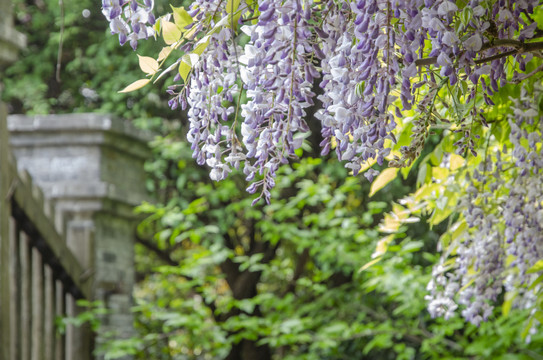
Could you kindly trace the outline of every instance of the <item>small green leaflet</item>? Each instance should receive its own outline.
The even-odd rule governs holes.
[[[206,48],[208,46],[209,42],[210,35],[206,35],[196,43],[195,47],[192,53],[194,54],[201,55]]]
[[[380,256],[370,261],[361,267],[358,271],[358,273],[364,271],[380,261],[382,258],[382,256]]]
[[[226,10],[227,14],[231,16],[230,24],[229,24],[233,29],[231,30],[236,30],[240,16],[241,16],[241,11],[237,11],[239,7],[240,3],[240,0],[229,0],[227,1]]]
[[[383,170],[371,184],[369,196],[371,197],[372,196],[378,191],[384,187],[390,182],[396,178],[398,170],[400,169],[396,168],[388,168],[384,170]]]
[[[181,60],[179,67],[179,73],[185,83],[188,75],[190,73],[191,67],[191,66],[182,61]]]
[[[240,2],[240,0],[228,0],[227,3],[226,8],[226,12],[229,14],[233,14],[238,9]]]
[[[183,78],[184,82],[186,82],[187,77],[191,70],[192,66],[196,64],[199,58],[199,55],[193,53],[191,54],[187,54],[183,56],[179,66],[179,73],[182,78]]]
[[[527,273],[535,273],[543,270],[543,260],[538,260],[531,268],[527,270]]]
[[[513,301],[517,295],[517,292],[507,292],[505,295],[505,299],[502,305],[502,313],[504,316],[508,316],[512,307]]]

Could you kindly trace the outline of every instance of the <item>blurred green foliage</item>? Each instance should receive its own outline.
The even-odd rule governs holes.
[[[132,94],[121,94],[117,92],[140,75],[137,56],[129,46],[120,47],[117,38],[111,35],[101,11],[101,2],[92,0],[64,1],[62,11],[58,0],[13,0],[15,23],[18,30],[27,36],[27,46],[21,53],[18,61],[7,69],[2,80],[4,84],[3,99],[7,104],[10,113],[46,114],[51,113],[96,112],[113,114],[126,119],[133,120],[140,126],[156,129],[161,124],[163,119],[174,119],[182,117],[170,111],[167,105],[167,98],[164,91],[148,88]],[[157,48],[157,43],[152,39],[141,44],[136,53],[150,52]],[[157,10],[167,6],[163,2],[157,1]],[[60,70],[57,77],[58,58],[60,61]],[[59,47],[62,36],[62,47],[59,58]],[[64,29],[61,37],[62,22]]]
[[[175,359],[539,359],[543,349],[543,337],[537,334],[528,345],[519,335],[525,325],[526,313],[514,312],[507,318],[496,315],[478,328],[465,322],[458,316],[448,320],[430,318],[426,310],[425,289],[438,256],[435,251],[440,234],[446,229],[446,225],[429,228],[425,221],[409,227],[403,225],[392,237],[379,231],[384,212],[391,211],[391,201],[409,191],[416,177],[403,182],[396,178],[385,190],[368,199],[369,184],[353,177],[336,160],[305,157],[299,162],[281,169],[271,205],[251,207],[252,197],[245,193],[243,176],[237,175],[219,183],[210,182],[206,170],[194,164],[186,144],[170,134],[151,143],[157,157],[147,166],[154,179],[151,185],[161,200],[155,204],[142,204],[138,210],[149,217],[140,224],[137,263],[141,281],[135,297],[138,336],[133,338],[131,352],[138,358]],[[377,263],[362,270],[362,266],[370,261],[379,241],[388,239],[386,252]],[[112,351],[119,342],[113,341],[104,350]]]

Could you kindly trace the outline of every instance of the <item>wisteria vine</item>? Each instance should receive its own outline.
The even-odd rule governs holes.
[[[458,134],[455,145],[458,154],[477,156],[477,136],[473,134],[474,122],[488,127],[485,110],[494,105],[492,98],[504,85],[520,83],[543,70],[538,59],[543,49],[543,30],[539,30],[534,11],[542,5],[536,0],[508,1],[472,0],[462,4],[448,0],[196,0],[188,10],[177,8],[174,16],[167,14],[155,20],[152,0],[102,0],[103,11],[121,45],[128,41],[135,50],[138,40],[161,33],[168,46],[164,50],[178,60],[160,73],[159,77],[179,67],[170,90],[172,108],[188,109],[189,127],[187,136],[198,164],[208,164],[212,180],[222,180],[234,169],[242,169],[249,183],[248,191],[269,202],[277,168],[294,157],[309,133],[307,107],[316,106],[315,118],[320,120],[323,156],[333,150],[355,175],[362,171],[371,182],[378,173],[373,164],[407,168],[419,157],[432,127],[443,121]],[[543,254],[541,123],[529,94],[524,96],[510,119],[512,148],[503,150],[495,161],[483,161],[481,169],[473,173],[467,195],[462,201],[463,215],[470,229],[456,247],[454,268],[436,266],[434,280],[428,285],[431,292],[429,310],[434,315],[451,316],[458,306],[454,298],[459,292],[464,317],[475,324],[488,317],[500,292],[534,280],[526,272]],[[450,107],[441,89],[462,89],[462,101],[473,105],[454,119],[444,120],[435,114],[436,101]],[[395,151],[398,119],[414,111],[411,142]],[[500,176],[505,159],[514,164],[517,175],[506,180]],[[533,291],[517,295],[519,307],[530,302]],[[490,199],[498,188],[508,189],[502,198]],[[503,209],[501,214],[489,211],[490,207]],[[476,277],[469,269],[477,269]]]

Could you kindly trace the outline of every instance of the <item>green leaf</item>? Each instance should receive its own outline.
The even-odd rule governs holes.
[[[526,339],[533,325],[534,318],[533,317],[529,319],[528,322],[525,327],[521,333],[521,335],[522,339]]]
[[[460,168],[465,165],[465,160],[462,156],[452,153],[450,156],[449,162],[450,166],[449,167],[451,171],[454,171]]]
[[[532,290],[539,284],[543,281],[543,274],[542,274],[537,278],[536,279],[533,283],[532,283],[528,289],[531,290]]]
[[[209,40],[210,36],[208,35],[206,35],[196,43],[194,50],[191,52],[194,54],[201,55],[205,49],[206,49],[209,44]]]
[[[139,79],[141,80],[137,80],[123,89],[124,90],[119,91],[119,93],[126,93],[134,91],[144,87],[145,86],[150,82],[150,79]]]
[[[240,0],[228,0],[227,3],[226,8],[226,12],[229,14],[233,14],[238,9],[240,2]]]
[[[190,65],[183,61],[181,61],[179,65],[179,73],[185,83],[186,83],[188,74],[190,73],[191,69],[191,65]]]
[[[538,28],[543,30],[543,8],[539,7],[535,7],[537,8],[534,8],[534,13],[532,17],[537,24]]]
[[[434,212],[428,222],[432,225],[437,225],[447,218],[453,211],[455,209],[453,205],[450,206],[446,204],[440,209],[437,205]]]
[[[179,73],[182,78],[186,82],[187,77],[192,67],[192,66],[196,64],[199,58],[200,57],[196,54],[190,53],[192,54],[186,54],[183,56],[179,66]]]
[[[527,273],[535,273],[543,270],[543,258],[542,260],[538,260],[532,267],[527,270]]]
[[[425,184],[429,181],[429,177],[431,180],[431,171],[428,171],[429,167],[429,165],[425,163],[422,163],[419,168],[419,171],[417,177],[417,187],[421,187],[424,183]]]
[[[175,43],[180,40],[181,36],[181,31],[178,27],[178,26],[173,23],[168,21],[162,20],[162,34],[164,41],[167,45],[171,45]]]
[[[515,298],[517,294],[516,292],[507,292],[505,295],[505,299],[502,305],[502,312],[504,316],[508,316],[509,313],[512,307],[513,301]]]
[[[372,257],[379,257],[385,254],[387,251],[389,245],[394,239],[395,235],[391,234],[379,240],[377,244],[376,248],[373,254],[372,253]]]
[[[184,8],[185,7],[179,7],[177,8],[171,5],[170,5],[173,11],[174,22],[180,30],[181,32],[185,32],[186,31],[185,27],[189,25],[193,22],[192,18]]]
[[[387,168],[378,175],[371,185],[369,196],[371,197],[372,196],[378,191],[384,187],[390,182],[396,178],[399,169],[397,168]]]
[[[359,272],[365,271],[366,270],[377,263],[383,258],[380,256],[370,261],[361,267],[358,271]]]
[[[182,57],[182,61],[190,65],[190,66],[194,66],[197,62],[199,58],[198,54],[190,53],[192,54],[186,54]]]

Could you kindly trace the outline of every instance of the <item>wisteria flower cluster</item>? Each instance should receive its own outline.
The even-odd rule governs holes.
[[[282,3],[269,0],[259,1],[260,16],[257,24],[248,26],[243,30],[251,36],[251,43],[245,46],[241,76],[247,92],[248,102],[242,106],[242,115],[244,119],[241,129],[244,144],[247,151],[244,172],[251,181],[258,170],[265,177],[253,183],[248,190],[253,193],[261,185],[264,197],[269,198],[269,189],[274,186],[275,173],[281,163],[288,163],[287,158],[295,156],[295,150],[301,146],[304,134],[309,131],[305,118],[304,109],[312,105],[315,94],[311,91],[313,78],[320,76],[311,60],[313,52],[312,33],[307,20],[312,19],[312,5],[310,1],[298,0],[287,0]]]
[[[140,3],[136,0],[102,0],[102,12],[110,24],[111,34],[118,34],[120,44],[123,45],[128,41],[133,49],[136,50],[139,39],[147,39],[155,34],[153,29],[150,25],[155,25],[155,18],[152,11],[154,6],[154,0],[143,0],[143,3]]]
[[[229,116],[235,112],[234,108],[231,104],[235,93],[239,92],[235,75],[226,70],[235,65],[232,62],[231,48],[239,46],[231,41],[231,32],[224,29],[217,34],[211,37],[210,42],[197,65],[193,67],[191,76],[190,85],[187,95],[187,101],[189,106],[188,115],[190,124],[188,139],[192,145],[193,155],[197,160],[198,164],[202,165],[206,163],[211,169],[210,175],[212,179],[217,181],[225,178],[231,170],[231,166],[239,169],[240,160],[245,158],[233,127],[228,121]],[[223,142],[231,143],[228,149],[224,149]],[[219,87],[223,90],[218,92]]]
[[[175,77],[183,80],[180,91],[172,90],[172,108],[189,106],[190,128],[188,135],[198,162],[210,165],[212,179],[219,180],[242,165],[252,192],[259,190],[267,201],[278,166],[293,158],[309,131],[305,110],[317,102],[316,118],[321,121],[323,155],[335,147],[335,152],[355,174],[367,167],[365,175],[370,181],[379,173],[369,165],[389,160],[389,166],[408,166],[421,153],[430,125],[425,117],[435,101],[437,84],[445,82],[452,86],[461,81],[466,85],[466,102],[481,94],[488,105],[493,105],[491,95],[507,82],[522,80],[524,71],[534,52],[543,49],[542,43],[530,40],[541,36],[531,16],[540,2],[532,0],[511,2],[471,0],[461,8],[451,0],[355,0],[351,1],[261,0],[251,3],[239,0],[199,0],[193,2],[187,14],[189,21],[178,25],[181,35],[169,48],[179,52],[178,64],[184,62],[183,56],[190,55],[191,74]],[[104,0],[103,8],[113,33],[119,34],[121,44],[129,40],[134,49],[138,39],[148,37],[154,30],[145,24],[154,24],[152,0],[145,0],[142,5],[135,0]],[[390,153],[395,143],[396,119],[414,106],[419,114],[413,143],[400,149],[400,155]],[[457,124],[466,135],[457,143],[460,153],[470,150],[475,154],[470,124],[460,118]],[[485,121],[481,108],[471,107],[471,117]],[[166,32],[160,23],[171,19],[168,15],[161,18],[155,29]],[[513,78],[506,79],[510,68],[520,71]],[[237,44],[248,35],[248,43],[242,47]]]
[[[440,264],[434,268],[434,278],[429,284],[429,310],[432,315],[450,317],[459,305],[463,306],[462,314],[465,319],[477,325],[492,314],[494,303],[503,291],[516,295],[512,304],[521,308],[533,308],[537,293],[541,290],[541,285],[533,283],[541,273],[530,269],[543,257],[543,118],[534,99],[540,97],[542,89],[538,87],[535,93],[527,93],[524,89],[519,99],[510,99],[515,103],[514,111],[508,120],[511,128],[509,139],[512,144],[511,148],[495,149],[495,154],[488,155],[470,175],[468,191],[461,204],[467,229],[456,245],[450,248],[449,252],[454,251],[455,260],[448,268],[445,264],[450,253],[444,253]],[[458,303],[454,300],[458,294]]]
[[[473,128],[490,127],[484,113],[494,105],[495,93],[508,84],[518,84],[543,71],[540,59],[543,33],[537,26],[535,10],[541,6],[539,1],[470,0],[464,3],[446,0],[195,0],[188,9],[171,7],[174,12],[154,20],[152,0],[102,0],[103,12],[122,45],[128,41],[135,50],[138,40],[157,34],[167,43],[157,59],[147,58],[142,69],[151,77],[162,77],[174,70],[174,85],[169,87],[171,109],[187,110],[189,122],[187,137],[197,162],[210,168],[210,179],[221,181],[235,169],[243,171],[249,184],[248,191],[269,202],[278,167],[295,158],[310,130],[309,121],[320,121],[322,155],[334,151],[356,175],[364,169],[365,178],[371,181],[379,174],[372,164],[409,167],[420,155],[432,128],[443,126],[460,135],[454,140],[457,154],[477,157],[477,136]],[[429,310],[432,315],[450,317],[460,308],[465,319],[477,325],[492,314],[495,303],[505,290],[514,306],[531,308],[542,289],[535,279],[541,273],[532,269],[543,257],[543,123],[535,95],[524,90],[521,97],[514,99],[514,110],[507,120],[510,128],[508,146],[497,148],[499,141],[488,141],[484,157],[477,169],[468,172],[467,191],[460,204],[461,218],[467,229],[445,250],[429,284]],[[411,134],[410,143],[400,147],[396,137],[406,112],[410,116]],[[151,79],[142,79],[127,88],[134,90],[149,83]],[[168,68],[161,69],[167,58],[175,60]],[[307,117],[309,106],[314,117]]]

